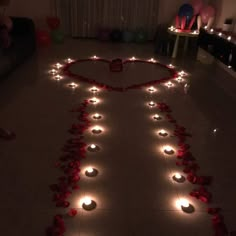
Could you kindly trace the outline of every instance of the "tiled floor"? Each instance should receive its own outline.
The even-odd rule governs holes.
[[[214,176],[214,181],[210,189],[214,196],[212,205],[223,207],[226,223],[229,230],[236,230],[235,212],[236,208],[235,169],[235,151],[236,113],[234,109],[236,104],[236,81],[223,71],[215,66],[203,65],[193,60],[178,59],[174,61],[160,57],[161,62],[173,63],[191,74],[183,84],[175,83],[175,88],[169,89],[162,85],[156,86],[159,92],[151,96],[144,90],[135,90],[123,93],[101,91],[99,95],[101,102],[98,106],[89,108],[89,112],[101,112],[105,117],[99,124],[105,128],[105,132],[97,137],[86,132],[86,142],[95,142],[101,146],[101,152],[89,154],[83,162],[82,169],[89,165],[96,166],[100,174],[94,179],[89,179],[82,175],[80,183],[81,190],[71,196],[72,207],[78,208],[79,213],[75,218],[66,220],[67,228],[66,236],[152,236],[157,235],[166,236],[175,235],[208,236],[212,235],[210,218],[205,212],[207,206],[187,196],[193,187],[190,183],[176,184],[171,180],[171,174],[178,169],[173,158],[166,158],[157,150],[163,143],[175,143],[173,138],[159,139],[155,132],[158,128],[165,128],[171,132],[174,128],[164,121],[155,124],[149,117],[154,112],[145,105],[149,100],[162,101],[170,105],[178,122],[186,127],[194,136],[188,141],[192,146],[191,150],[199,162],[202,174]],[[71,79],[58,82],[51,80],[47,72],[51,64],[69,57],[82,59],[95,54],[107,58],[111,58],[135,56],[146,59],[154,56],[152,45],[138,45],[99,43],[95,41],[70,40],[63,45],[54,45],[47,49],[39,49],[38,54],[21,66],[4,81],[0,85],[0,126],[9,128],[16,132],[18,138],[11,142],[1,142],[0,146],[1,166],[0,164],[1,183],[0,208],[1,212],[0,233],[9,236],[30,235],[39,236],[44,235],[45,227],[50,224],[53,215],[65,211],[56,209],[51,201],[51,194],[48,186],[56,181],[60,173],[54,167],[54,163],[61,154],[60,150],[69,135],[67,130],[75,120],[74,114],[68,113],[69,109],[91,95],[88,91],[89,84],[79,83],[79,88],[73,91],[65,86]],[[157,71],[144,65],[125,68],[125,73],[117,74],[112,78],[103,65],[98,65],[84,64],[81,68],[75,66],[74,70],[86,75],[118,85],[125,85],[148,80],[165,75],[165,71]],[[195,207],[196,211],[192,214],[186,214],[176,209],[175,202],[179,197],[187,197]],[[79,199],[86,195],[93,196],[98,205],[96,210],[87,212],[80,208]],[[184,83],[190,84],[188,91],[184,90]]]

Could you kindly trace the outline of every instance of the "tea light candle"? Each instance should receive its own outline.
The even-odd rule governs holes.
[[[156,91],[156,89],[152,86],[153,87],[149,87],[148,90],[151,94],[152,93]]]
[[[60,81],[62,78],[62,76],[58,75],[56,75],[55,78],[55,80]]]
[[[152,62],[153,62],[153,63],[157,61],[153,58],[152,58],[147,61]]]
[[[149,106],[152,107],[154,107],[156,105],[155,102],[151,101],[150,103],[149,101]]]
[[[91,57],[93,58],[92,59],[96,60],[97,59],[99,58],[95,55]]]
[[[98,172],[97,170],[91,167],[88,167],[85,172],[85,175],[88,177],[93,177],[97,176]]]
[[[180,202],[181,209],[186,213],[192,213],[194,211],[194,207],[190,204],[188,200],[184,199],[181,199]]]
[[[177,76],[176,81],[180,83],[181,82],[183,82],[183,78],[182,77],[178,77]]]
[[[55,63],[57,64],[55,65],[57,69],[59,69],[63,66],[59,63]]]
[[[57,72],[57,70],[53,69],[49,71],[50,74],[55,75]]]
[[[97,113],[93,115],[93,118],[96,119],[101,119],[103,117],[99,114]]]
[[[180,77],[181,76],[185,76],[186,75],[185,70],[184,72],[183,70],[179,72]]]
[[[170,146],[165,146],[164,149],[164,153],[169,155],[174,154],[174,151],[172,147]]]
[[[173,178],[173,180],[179,183],[183,183],[185,181],[185,177],[178,173],[174,174],[172,178]]]
[[[99,151],[100,150],[99,146],[95,145],[96,144],[92,144],[88,146],[88,151],[93,152]]]
[[[102,130],[99,126],[95,126],[92,130],[92,133],[96,134],[100,134],[102,131]]]
[[[94,104],[98,103],[98,99],[95,97],[94,97],[89,100],[91,104],[92,103]]]
[[[96,205],[95,200],[94,202],[91,198],[87,197],[83,199],[83,204],[82,205],[83,209],[87,210],[88,211],[92,210],[96,208]]]
[[[90,90],[90,91],[96,93],[94,92],[98,92],[98,88],[96,87],[92,87]]]
[[[74,89],[79,86],[75,83],[73,82],[68,85],[68,86],[73,89]]]
[[[159,131],[158,134],[163,137],[169,136],[168,135],[168,133],[164,130],[163,129]]]
[[[73,60],[71,58],[67,58],[66,62],[67,61],[69,63],[71,63]]]
[[[173,87],[173,83],[169,82],[167,82],[166,85],[168,88]]]
[[[153,118],[156,120],[161,120],[161,117],[157,114],[155,114]]]

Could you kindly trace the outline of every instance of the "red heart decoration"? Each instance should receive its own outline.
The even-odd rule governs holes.
[[[94,79],[89,78],[75,73],[70,70],[72,65],[78,64],[78,63],[82,64],[84,62],[90,62],[88,61],[94,62],[94,61],[98,62],[107,63],[108,65],[112,65],[111,64],[114,60],[110,61],[110,60],[99,58],[95,58],[97,59],[82,59],[74,61],[65,65],[62,70],[64,75],[65,75],[74,79],[75,79],[95,85],[101,88],[114,91],[118,91],[122,92],[127,90],[140,88],[146,86],[154,85],[155,84],[159,84],[175,78],[179,75],[178,74],[175,69],[171,68],[166,65],[156,62],[150,61],[152,60],[147,61],[143,60],[129,60],[129,59],[122,61],[123,66],[129,63],[144,63],[152,65],[155,65],[164,68],[169,72],[170,76],[159,79],[152,80],[147,82],[142,82],[138,84],[133,84],[125,87],[121,87],[109,85],[105,83],[99,82]]]

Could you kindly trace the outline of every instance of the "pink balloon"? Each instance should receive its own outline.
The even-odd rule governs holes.
[[[195,15],[199,14],[201,10],[203,7],[203,1],[201,0],[192,0],[191,3],[192,6],[194,10],[194,15]]]
[[[208,22],[210,18],[215,16],[215,9],[211,6],[209,5],[205,7],[200,11],[200,13],[202,21],[204,24],[208,23]]]

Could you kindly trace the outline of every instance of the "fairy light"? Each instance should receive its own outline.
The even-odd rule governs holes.
[[[54,80],[60,81],[62,78],[62,76],[58,75],[57,74],[54,78],[56,79]]]
[[[136,56],[135,58],[134,56],[130,58],[131,61],[135,61],[136,60]]]
[[[184,81],[182,77],[180,76],[176,78],[176,81],[179,82],[179,83]]]
[[[153,58],[152,58],[147,61],[155,63],[157,61]]]
[[[222,35],[221,31],[218,35],[220,38]]]
[[[174,84],[171,82],[167,82],[166,85],[168,88],[173,87]]]
[[[74,61],[70,58],[66,58],[68,59],[66,60],[69,64],[70,63]]]
[[[93,58],[91,59],[97,60],[99,58],[95,55],[91,57]]]
[[[170,68],[174,68],[174,65],[170,64],[167,66]]]
[[[210,31],[212,34],[214,31],[213,27]]]
[[[232,37],[230,36],[228,36],[227,39],[229,41],[231,41]]]
[[[96,93],[94,92],[98,92],[98,88],[94,86],[94,87],[91,88],[90,91]]]

